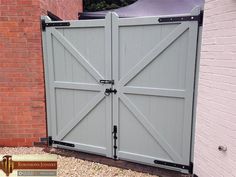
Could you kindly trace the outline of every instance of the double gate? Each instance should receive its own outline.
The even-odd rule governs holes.
[[[109,13],[105,19],[80,21],[52,22],[44,17],[43,24],[44,28],[43,37],[45,72],[47,94],[47,118],[49,142],[58,146],[101,155],[152,165],[161,165],[190,170],[190,161],[194,83],[196,53],[198,29],[198,22],[194,20],[173,21],[169,22],[164,18],[165,23],[156,17],[130,18],[124,19],[118,18],[114,13]]]

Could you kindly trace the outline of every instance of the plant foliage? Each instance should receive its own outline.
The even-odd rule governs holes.
[[[121,7],[126,6],[133,3],[138,0],[83,0],[84,10],[85,11],[98,11],[114,9]]]

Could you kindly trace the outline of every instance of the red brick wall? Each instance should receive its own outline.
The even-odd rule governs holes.
[[[72,0],[68,1],[64,0],[0,0],[0,146],[32,146],[34,141],[35,142],[39,141],[39,137],[46,137],[46,124],[44,78],[43,73],[43,65],[41,39],[40,20],[40,15],[48,10],[49,10],[64,19],[77,19],[77,15],[79,11],[82,11],[82,0]]]
[[[40,3],[42,14],[46,14],[47,9],[48,10],[60,17],[60,18],[65,19],[78,19],[78,12],[82,12],[82,1],[84,0],[40,0]]]

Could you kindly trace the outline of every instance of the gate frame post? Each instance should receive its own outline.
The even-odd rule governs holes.
[[[49,91],[49,79],[48,81],[49,73],[49,69],[47,63],[48,59],[47,52],[47,45],[46,30],[43,30],[43,27],[41,26],[42,35],[42,39],[41,44],[42,42],[43,59],[42,57],[44,68],[44,75],[45,93],[45,97],[46,111],[45,115],[46,123],[46,137],[48,137],[52,135],[52,133],[49,129],[48,127],[52,126],[51,125],[50,119],[47,117],[51,117],[50,114],[50,101],[49,96],[50,98]],[[47,22],[51,22],[51,19],[47,16],[41,16],[41,21]]]

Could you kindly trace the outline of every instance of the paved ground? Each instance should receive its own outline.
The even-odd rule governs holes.
[[[105,158],[100,156],[94,155],[78,152],[59,149],[49,148],[42,148],[38,147],[26,148],[21,147],[19,148],[9,148],[3,147],[5,148],[0,148],[0,154],[7,154],[11,155],[16,154],[44,154],[48,153],[53,154],[57,154],[58,162],[58,176],[61,177],[91,177],[95,176],[100,177],[114,177],[112,176],[121,177],[158,177],[156,176],[163,177],[189,177],[189,175],[185,175],[171,171],[143,165],[128,162],[124,161],[115,161],[112,159]]]

